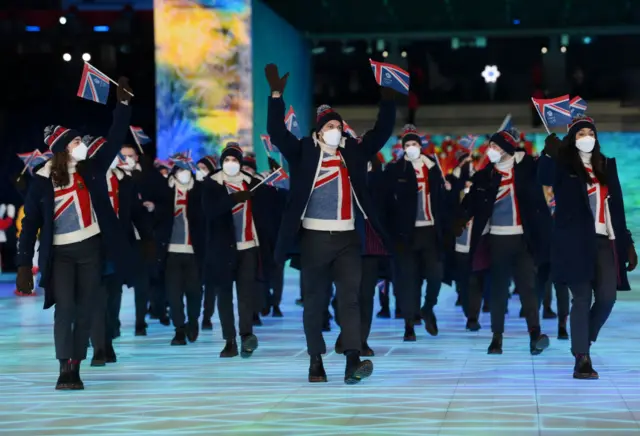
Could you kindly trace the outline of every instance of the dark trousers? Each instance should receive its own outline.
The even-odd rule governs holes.
[[[538,311],[543,304],[545,308],[551,308],[552,292],[553,286],[550,279],[550,263],[546,263],[538,266],[536,274],[536,295],[538,299]],[[559,283],[555,284],[557,299],[557,305],[558,315],[561,320],[565,319],[569,314],[569,295],[568,286]]]
[[[489,235],[490,263],[491,289],[491,316],[492,332],[502,334],[504,330],[505,316],[509,294],[509,289],[512,277],[518,290],[529,331],[540,327],[539,320],[538,299],[535,292],[535,266],[533,258],[527,248],[523,235]]]
[[[324,312],[328,309],[327,290],[333,281],[336,288],[338,311],[340,315],[341,341],[346,351],[360,351],[362,343],[359,296],[362,273],[362,260],[360,239],[356,231],[336,232],[306,230],[302,230],[300,245],[301,251],[301,265],[304,295],[303,322],[308,351],[310,355],[326,354],[326,346],[322,332]]]
[[[380,262],[386,259],[376,256],[363,256],[362,261],[362,272],[360,288],[360,310],[361,332],[362,344],[366,343],[370,334],[373,316],[375,292],[380,270]]]
[[[215,288],[212,284],[205,284],[204,289],[203,319],[210,320],[215,312],[215,305],[216,301]]]
[[[455,252],[456,272],[456,289],[459,293],[464,314],[467,319],[477,321],[479,318],[483,296],[484,281],[485,271],[473,272],[471,266],[470,253]]]
[[[589,354],[590,342],[595,342],[601,329],[611,313],[617,297],[617,272],[612,243],[604,237],[597,236],[597,256],[595,268],[595,279],[591,282],[569,284],[573,299],[570,317],[570,327],[572,351],[577,354]],[[592,305],[592,298],[595,300]]]
[[[396,297],[399,298],[402,314],[407,321],[412,321],[419,313],[423,279],[427,279],[427,288],[424,307],[429,310],[436,306],[443,278],[443,265],[440,256],[435,226],[415,227],[412,245],[396,255],[395,260],[395,277],[394,290],[397,289]]]
[[[253,333],[253,315],[255,311],[256,301],[259,297],[256,278],[258,269],[259,249],[256,247],[237,251],[235,264],[230,267],[236,286],[238,304],[239,326],[240,336],[245,336]],[[237,335],[236,331],[233,301],[233,280],[228,283],[217,285],[215,289],[223,338],[227,341],[235,339]]]
[[[150,292],[150,272],[151,266],[145,262],[136,272],[134,287],[134,296],[135,308],[136,324],[143,324],[147,313],[151,296]],[[144,260],[144,256],[142,242],[139,240],[135,242],[140,258]]]
[[[186,296],[187,316],[189,324],[197,324],[202,301],[202,287],[199,269],[195,254],[187,253],[177,253],[169,252],[167,256],[165,270],[165,282],[167,294],[169,302],[171,319],[174,327],[180,328],[185,326],[185,311],[184,300]]]
[[[379,303],[382,309],[384,309],[389,310],[390,304],[390,298],[391,288],[389,280],[385,280],[385,284],[383,289],[379,291],[378,297],[379,299]]]
[[[101,246],[100,236],[96,236],[77,243],[53,246],[51,264],[52,271],[51,286],[55,300],[54,325],[54,339],[57,359],[65,359],[82,360],[86,358],[92,323],[94,302],[101,291],[101,275],[102,271]]]
[[[91,336],[91,341],[94,351],[101,350],[105,350],[115,337],[116,333],[119,328],[119,318],[122,290],[122,284],[113,273],[103,277],[99,294],[94,299],[94,316],[92,321]]]
[[[264,308],[275,306],[279,306],[281,303],[283,293],[284,279],[284,264],[275,264],[270,267],[268,280],[262,284],[265,298]]]

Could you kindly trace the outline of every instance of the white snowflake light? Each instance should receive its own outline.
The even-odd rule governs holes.
[[[498,79],[500,76],[500,71],[499,71],[497,66],[493,65],[487,65],[481,75],[484,79],[486,83],[496,83]]]

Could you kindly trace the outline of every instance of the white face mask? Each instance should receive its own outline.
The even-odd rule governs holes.
[[[586,136],[576,140],[576,148],[585,153],[591,153],[593,150],[595,146],[595,138],[590,136]]]
[[[223,164],[223,172],[228,176],[232,177],[238,174],[240,170],[240,164],[236,161],[225,161]]]
[[[82,143],[81,143],[73,149],[70,154],[73,159],[77,162],[79,162],[85,160],[87,156],[88,148],[86,144]]]
[[[124,169],[128,171],[132,171],[134,170],[136,165],[136,161],[130,156],[126,156],[125,158],[125,162],[123,166]]]
[[[413,161],[414,160],[418,159],[420,155],[420,149],[419,147],[414,145],[410,145],[405,149],[405,153],[408,159]]]
[[[199,181],[203,181],[207,175],[207,173],[200,169],[199,168],[196,172],[196,180]]]
[[[176,178],[181,184],[186,185],[191,181],[191,179],[192,175],[190,171],[184,170],[180,170],[180,171],[176,173]]]
[[[328,146],[333,148],[337,148],[341,142],[342,136],[342,132],[337,129],[332,129],[324,132],[322,137],[324,143]]]
[[[487,156],[491,163],[495,163],[499,162],[502,156],[502,154],[497,150],[493,148],[489,148],[487,151]]]

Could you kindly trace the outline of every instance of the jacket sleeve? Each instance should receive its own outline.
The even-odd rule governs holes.
[[[486,176],[485,171],[476,172],[471,179],[472,184],[468,193],[464,197],[462,201],[460,202],[455,215],[457,219],[468,221],[475,216],[476,210],[477,199],[479,196],[478,189],[479,181],[481,177]]]
[[[301,140],[297,139],[286,127],[284,120],[285,103],[282,97],[277,98],[269,97],[268,104],[267,131],[273,144],[278,148],[289,164],[296,164],[301,156]]]
[[[125,140],[131,115],[131,107],[122,103],[118,103],[114,111],[112,123],[106,139],[106,143],[98,150],[93,158],[97,163],[101,172],[106,172],[121,148]]]
[[[383,148],[393,133],[396,120],[396,106],[393,100],[383,100],[380,103],[377,119],[375,124],[372,130],[367,131],[363,137],[361,146],[364,147],[367,159],[373,156]]]
[[[132,189],[132,194],[130,199],[131,203],[131,219],[133,224],[137,230],[142,240],[153,240],[153,221],[152,216],[142,204],[142,202],[139,198],[139,193],[134,183],[134,189]]]
[[[621,218],[623,222],[624,229],[626,230],[625,235],[623,235],[625,246],[628,247],[634,244],[631,233],[627,226],[625,209],[624,204],[624,197],[619,179],[617,168],[617,163],[615,159],[611,158],[608,163],[612,166],[611,173],[615,174],[616,188],[619,192],[621,211]]]
[[[544,186],[554,186],[556,178],[556,162],[549,156],[545,154],[541,154],[537,162],[537,179],[540,184]]]
[[[22,229],[20,233],[17,256],[17,266],[32,266],[35,243],[39,232],[43,224],[43,213],[41,200],[42,194],[42,182],[38,180],[34,180],[30,185],[25,201],[24,208],[24,215],[21,223]]]
[[[213,180],[208,179],[203,182],[203,188],[202,203],[205,216],[207,220],[213,220],[225,213],[230,212],[236,203],[233,197],[223,189],[223,187]]]

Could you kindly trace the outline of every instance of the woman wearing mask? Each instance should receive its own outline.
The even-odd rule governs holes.
[[[549,346],[549,338],[541,333],[537,298],[534,286],[536,260],[548,255],[548,224],[550,216],[542,190],[536,179],[535,160],[522,149],[518,148],[517,133],[510,131],[500,131],[491,137],[487,153],[490,164],[472,176],[470,190],[461,203],[459,218],[457,222],[457,236],[461,235],[469,220],[473,217],[473,229],[470,242],[470,256],[475,261],[474,256],[488,256],[491,293],[491,324],[493,338],[488,349],[488,354],[502,354],[502,348],[505,316],[510,284],[513,278],[519,291],[530,337],[530,353],[536,356]],[[478,244],[488,226],[488,250]]]
[[[567,283],[573,298],[570,317],[571,346],[575,359],[573,377],[579,379],[596,379],[599,375],[593,368],[590,356],[590,348],[610,315],[616,299],[616,290],[630,290],[626,272],[631,271],[637,266],[637,256],[631,235],[626,225],[623,196],[615,159],[606,157],[602,154],[594,121],[588,117],[581,117],[573,120],[564,139],[560,141],[554,134],[547,137],[543,154],[540,158],[538,173],[540,182],[544,185],[553,187],[556,204],[551,243],[551,277],[554,282]]]
[[[385,170],[388,188],[388,195],[384,205],[388,222],[388,227],[396,249],[396,255],[394,259],[394,287],[397,291],[405,324],[404,341],[416,341],[414,322],[416,315],[421,314],[425,321],[425,328],[430,335],[434,336],[438,335],[438,326],[433,309],[436,305],[443,279],[443,241],[447,219],[445,215],[448,209],[446,203],[447,195],[444,186],[444,179],[439,167],[433,159],[421,154],[421,139],[414,125],[406,125],[402,137],[405,157],[394,163],[390,163]],[[424,306],[420,308],[421,293],[423,278],[427,279],[427,288]]]
[[[86,359],[93,312],[93,303],[99,290],[104,261],[113,262],[116,274],[125,282],[131,283],[132,274],[128,243],[109,200],[106,173],[126,137],[130,117],[128,79],[120,78],[117,93],[118,102],[106,145],[100,148],[92,159],[86,160],[88,148],[77,131],[58,126],[50,126],[45,131],[45,142],[54,155],[36,174],[27,195],[17,258],[18,270],[16,283],[18,290],[25,292],[33,289],[33,278],[31,273],[34,244],[40,230],[40,256],[41,286],[45,291],[45,309],[55,305],[54,334],[56,356],[60,363],[60,373],[56,386],[59,390],[76,390],[85,388],[80,376],[80,362]]]
[[[196,165],[196,180],[200,182],[204,180],[212,174],[218,169],[218,161],[216,157],[212,155],[207,155],[199,160]]]
[[[248,359],[258,347],[258,339],[253,333],[253,319],[255,303],[259,296],[260,289],[257,285],[259,265],[269,265],[272,251],[266,233],[269,227],[270,211],[269,207],[272,203],[271,188],[265,185],[258,186],[260,181],[242,170],[243,153],[238,143],[228,143],[221,155],[222,169],[215,172],[204,182],[203,205],[206,220],[207,250],[205,264],[206,282],[215,286],[219,314],[225,346],[220,355],[221,359],[238,356],[233,301],[233,285],[235,281],[237,291],[239,320],[239,330],[241,341],[241,356]]]
[[[204,255],[204,231],[202,218],[202,186],[194,180],[195,169],[189,154],[178,154],[171,157],[174,166],[168,178],[168,196],[173,199],[171,206],[162,211],[158,230],[159,250],[158,264],[164,266],[165,287],[170,309],[170,316],[175,329],[175,335],[170,345],[186,345],[188,340],[195,343],[199,334],[198,321],[202,299],[201,263]],[[185,320],[185,298],[187,316]]]

